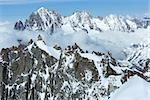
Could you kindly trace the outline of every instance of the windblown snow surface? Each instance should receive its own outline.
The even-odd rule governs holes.
[[[27,43],[30,39],[36,40],[38,35],[42,35],[43,38],[47,45],[52,47],[53,46],[57,44],[61,46],[62,48],[66,48],[69,45],[71,45],[75,43],[76,42],[82,49],[90,51],[97,51],[106,52],[111,51],[114,57],[118,59],[123,59],[124,56],[123,51],[126,48],[135,43],[139,43],[147,38],[149,38],[150,36],[150,29],[139,29],[134,32],[129,32],[131,33],[125,32],[113,31],[99,32],[91,30],[88,34],[82,31],[72,33],[66,32],[64,33],[63,31],[59,30],[55,33],[51,35],[50,36],[49,32],[43,32],[45,33],[40,32],[24,31],[17,31],[13,29],[13,27],[14,23],[4,22],[0,22],[0,49],[12,46],[14,45],[18,45],[18,40],[22,40],[23,43]]]
[[[130,78],[128,82],[127,80],[127,83],[123,84],[122,88],[121,86],[118,90],[117,89],[113,95],[112,94],[111,100],[148,100],[149,97],[150,99],[150,84],[141,78],[137,76],[133,76],[135,77]]]

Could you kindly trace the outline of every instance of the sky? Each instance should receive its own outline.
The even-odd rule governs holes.
[[[139,16],[147,14],[150,14],[150,0],[0,0],[0,21],[15,21],[19,19],[23,20],[24,19],[28,18],[28,17],[32,12],[37,10],[38,8],[43,7],[47,8],[50,10],[54,10],[61,14],[65,16],[70,15],[74,12],[78,10],[82,11],[86,11],[93,15],[94,16],[105,16],[110,14],[127,15],[135,16]]]

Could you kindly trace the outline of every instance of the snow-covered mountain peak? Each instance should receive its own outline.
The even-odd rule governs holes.
[[[130,31],[130,25],[126,22],[125,18],[121,16],[114,15],[110,14],[112,15],[107,16],[104,18],[104,22],[107,23],[108,27],[109,25],[110,30],[124,31]]]
[[[37,11],[38,12],[42,12],[47,11],[49,10],[43,7],[40,7]]]
[[[51,34],[52,33],[57,29],[55,28],[60,27],[61,21],[61,14],[60,16],[57,12],[53,11],[49,11],[48,9],[42,7],[40,8],[36,11],[32,13],[29,17],[30,18],[26,20],[25,25],[27,29],[35,31],[45,31],[50,30]]]
[[[94,30],[100,32],[109,30],[116,31],[129,32],[133,32],[139,28],[148,28],[146,27],[150,26],[150,22],[149,19],[145,20],[144,19],[134,18],[130,17],[130,18],[118,15],[112,14],[109,15],[101,18],[93,17],[87,12],[83,11],[77,11],[75,12],[70,16],[65,17],[54,11],[51,11],[43,7],[41,7],[36,11],[32,13],[23,25],[22,27],[26,27],[24,28],[27,29],[34,31],[48,31],[49,29],[50,33],[51,33],[55,32],[57,28],[58,28],[66,32],[72,32],[81,31],[81,30],[86,32],[87,33]],[[21,29],[17,27],[21,25],[19,25],[15,27],[16,30],[20,30]]]
[[[104,19],[117,20],[122,20],[129,19],[127,17],[120,15],[113,14],[109,14],[109,15],[104,17]],[[131,18],[132,18],[132,17],[131,16]]]
[[[87,17],[91,18],[91,16],[88,12],[84,11],[78,11],[74,12],[71,16],[76,18],[80,17],[85,18],[83,17]]]
[[[46,17],[44,18],[52,17],[50,18],[55,19],[55,17],[60,16],[57,12],[53,10],[49,10],[43,7],[40,8],[36,11],[34,12],[37,13],[42,17],[40,18]]]
[[[70,17],[69,15],[67,19],[66,17],[67,20],[65,21],[71,22],[72,25],[78,26],[80,23],[80,27],[82,27],[83,24],[90,24],[91,22],[92,17],[91,16],[88,12],[82,11],[78,11],[74,12]]]
[[[66,32],[72,32],[81,31],[85,31],[87,33],[91,30],[95,29],[94,28],[94,24],[92,20],[92,16],[87,12],[83,11],[77,11],[75,12],[70,16],[64,18],[63,21],[62,30],[64,30]]]
[[[114,14],[111,14],[107,16],[104,18],[109,18],[114,19],[118,18],[118,16]]]

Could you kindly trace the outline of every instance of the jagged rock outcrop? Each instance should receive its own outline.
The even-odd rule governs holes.
[[[52,99],[57,100],[59,99],[64,100],[71,100],[80,99],[91,100],[96,99],[100,100],[105,98],[109,98],[110,94],[117,89],[132,76],[137,75],[144,79],[145,75],[139,72],[137,72],[129,68],[124,66],[119,62],[113,58],[110,52],[106,53],[97,52],[89,53],[82,50],[76,43],[72,46],[68,46],[64,51],[61,47],[57,46],[56,45],[53,49],[46,45],[41,36],[37,36],[40,38],[35,42],[32,40],[26,45],[13,46],[12,48],[2,49],[0,56],[3,60],[0,60],[0,69],[2,69],[1,76],[1,83],[2,83],[0,88],[1,92],[1,99],[3,100],[7,99],[8,100],[48,100]],[[147,62],[147,67],[150,64]]]
[[[26,28],[23,22],[19,20],[19,21],[15,23],[14,28],[16,30],[22,31]]]

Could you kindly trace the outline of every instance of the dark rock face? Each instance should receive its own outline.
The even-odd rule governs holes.
[[[94,61],[90,61],[89,59],[81,57],[77,52],[75,55],[75,61],[73,66],[74,66],[75,73],[75,77],[79,80],[81,80],[86,76],[84,75],[86,70],[91,71],[91,73],[94,75],[91,75],[95,77],[92,77],[92,81],[98,81],[99,79],[99,77],[98,72],[94,63]]]
[[[15,23],[14,29],[17,30],[22,31],[26,28],[22,21],[19,20],[19,21]]]
[[[23,45],[19,45],[18,47],[14,47],[5,49],[2,49],[1,53],[3,60],[0,65],[1,69],[3,69],[1,75],[2,75],[2,79],[3,83],[10,86],[10,87],[14,87],[9,91],[13,92],[13,95],[10,92],[9,94],[5,86],[2,87],[3,92],[2,92],[4,100],[7,98],[7,99],[11,100],[15,97],[14,95],[20,95],[20,96],[25,93],[26,88],[27,88],[31,91],[30,89],[33,89],[28,85],[30,84],[31,86],[31,76],[34,74],[36,74],[36,71],[40,71],[45,73],[44,68],[45,70],[45,66],[47,63],[47,66],[51,67],[55,62],[56,64],[57,59],[49,55],[44,51],[38,48],[39,47],[33,48],[31,50],[33,54],[29,53],[28,49]],[[21,87],[18,85],[24,82],[26,86],[27,85],[26,87]],[[21,88],[17,89],[15,88],[15,84]],[[21,97],[18,98],[23,98],[23,100],[25,99],[25,95],[24,95]],[[39,79],[37,82],[38,83],[42,81],[39,76],[40,81]],[[36,88],[40,88],[41,87],[37,86]],[[45,56],[43,60],[43,58],[42,55]],[[15,92],[13,90],[14,88]],[[35,63],[38,62],[37,64]],[[22,75],[25,74],[27,75]],[[40,90],[42,89],[38,89]],[[38,76],[37,77],[38,79]]]

